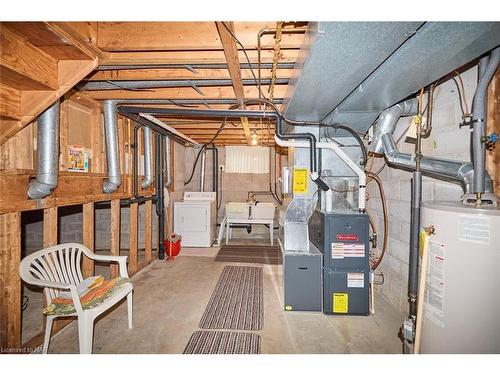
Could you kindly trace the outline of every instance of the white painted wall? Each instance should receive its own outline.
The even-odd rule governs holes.
[[[402,312],[408,312],[407,294],[408,264],[409,253],[411,172],[390,168],[386,166],[380,175],[384,184],[385,194],[388,202],[389,220],[389,228],[388,247],[384,258],[377,271],[383,271],[385,278],[385,283],[377,288],[392,304]],[[457,160],[470,161],[469,144],[470,131],[468,127],[459,128],[458,124],[463,120],[456,87],[454,81],[450,80],[439,85],[434,91],[433,129],[429,138],[424,140],[422,150],[424,155],[440,157]],[[423,177],[423,200],[459,200],[463,192],[461,186],[434,179]],[[379,236],[379,252],[382,244],[383,220],[381,200],[376,183],[372,182],[368,186],[369,199],[367,204],[367,208],[377,225]],[[472,68],[461,75],[465,86],[465,97],[470,110],[477,81],[477,67]],[[408,153],[414,153],[414,145],[402,142],[397,146],[400,151]],[[396,129],[404,129],[408,123],[409,119],[401,119]],[[382,159],[378,159],[371,170],[376,171],[382,164]]]

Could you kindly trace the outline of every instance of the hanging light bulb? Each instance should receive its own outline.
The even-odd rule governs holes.
[[[251,144],[254,146],[258,145],[258,136],[255,130],[254,131],[251,137]]]

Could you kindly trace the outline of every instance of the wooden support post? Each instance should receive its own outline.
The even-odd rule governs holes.
[[[153,201],[149,200],[145,202],[145,263],[147,264],[151,262],[152,256],[152,202]]]
[[[232,22],[216,22],[217,28],[223,48],[235,95],[237,100],[241,101],[245,99],[240,67],[240,64],[238,56],[238,49],[235,41],[231,33],[234,34],[234,26]],[[248,118],[242,116],[241,121],[248,145],[251,145],[251,138],[248,121]],[[246,108],[243,105],[242,109]]]
[[[120,255],[120,232],[121,228],[120,223],[120,200],[118,199],[111,200],[111,255]],[[119,269],[117,264],[111,264],[111,277],[113,278],[119,276]]]
[[[90,202],[83,205],[83,244],[94,253],[94,237],[95,233],[94,228],[95,218],[94,203]],[[94,261],[86,257],[83,258],[82,270],[84,278],[86,278],[94,275]]]
[[[6,214],[0,215],[0,283],[1,287],[0,294],[0,349],[5,350],[11,348],[19,348],[21,345],[21,283],[18,269],[21,258],[21,216],[20,212]]]
[[[130,250],[129,257],[129,274],[131,275],[137,272],[138,266],[138,203],[132,203],[130,206],[129,221],[130,225],[129,226],[130,233],[129,234],[129,241],[130,239],[129,246]]]
[[[43,246],[44,248],[52,246],[57,245],[58,240],[57,236],[58,232],[58,208],[56,207],[48,208],[43,210]]]

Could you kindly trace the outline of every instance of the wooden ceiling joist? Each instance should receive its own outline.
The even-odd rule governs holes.
[[[231,78],[236,99],[242,102],[241,109],[245,109],[244,103],[245,95],[242,81],[239,58],[238,57],[238,50],[233,36],[234,34],[234,26],[232,22],[216,22],[217,29],[219,34],[228,66],[229,73]],[[251,136],[248,124],[248,119],[242,116],[241,121],[245,136],[249,145],[251,144]]]
[[[98,100],[111,99],[162,99],[166,98],[181,99],[236,99],[235,93],[232,87],[202,87],[198,89],[205,95],[202,95],[190,87],[185,87],[181,88],[165,88],[150,90],[115,90],[89,91],[88,95],[93,98]],[[254,86],[244,86],[243,92],[245,98],[258,98],[258,88]],[[284,97],[287,85],[276,85],[274,92],[275,97]]]
[[[219,36],[214,22],[99,22],[97,26],[97,45],[101,50],[110,52],[117,51],[143,51],[166,50],[220,50],[221,46]],[[234,30],[242,44],[248,49],[255,49],[257,45],[257,36],[260,30],[275,27],[275,22],[237,22],[234,26]],[[300,48],[304,35],[292,34],[284,34],[282,38],[283,49],[290,48],[296,49]],[[262,35],[262,49],[272,49],[274,45],[274,39],[272,35]]]

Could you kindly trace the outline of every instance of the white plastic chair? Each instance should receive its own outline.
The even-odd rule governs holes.
[[[120,277],[128,278],[126,256],[116,256],[96,255],[83,245],[75,243],[67,243],[43,249],[27,256],[21,262],[19,268],[20,276],[24,282],[43,287],[48,306],[60,291],[69,289],[76,311],[75,313],[60,315],[47,315],[43,354],[47,353],[50,340],[53,320],[59,317],[77,316],[80,354],[92,354],[94,320],[101,314],[126,297],[128,306],[128,327],[132,330],[132,294],[133,286],[129,282],[122,284],[119,290],[109,298],[93,308],[83,309],[81,304],[76,285],[84,280],[81,270],[82,254],[90,259],[101,262],[119,262]]]

